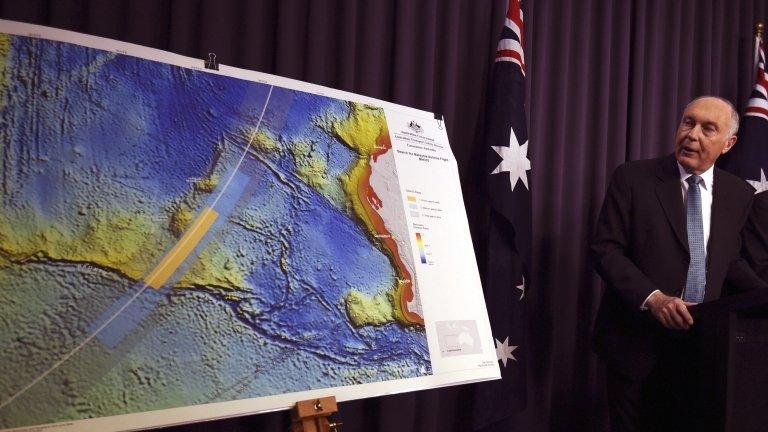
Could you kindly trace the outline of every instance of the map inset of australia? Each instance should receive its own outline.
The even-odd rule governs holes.
[[[4,35],[0,39],[0,401],[0,428],[68,421],[428,375],[432,373],[407,226],[384,112],[379,108],[75,45],[28,37]]]

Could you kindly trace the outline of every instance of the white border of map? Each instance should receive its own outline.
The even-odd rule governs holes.
[[[228,76],[335,98],[374,105],[384,108],[392,140],[393,151],[404,150],[407,144],[395,138],[395,132],[404,130],[413,121],[417,121],[425,134],[440,144],[430,154],[436,158],[428,167],[419,163],[419,158],[396,154],[396,163],[403,196],[412,188],[418,188],[441,202],[444,218],[439,229],[451,234],[430,237],[430,249],[435,262],[429,266],[417,266],[416,275],[425,321],[433,375],[406,379],[306,391],[263,397],[90,419],[47,425],[39,425],[6,430],[25,431],[52,429],[63,431],[124,431],[168,426],[287,409],[298,401],[332,395],[339,401],[366,398],[501,378],[464,208],[456,163],[449,146],[445,127],[437,121],[432,113],[376,99],[282,77],[221,65],[218,71],[204,69],[202,60],[124,42],[41,26],[4,20],[0,20],[0,32],[70,43],[206,72]],[[440,356],[435,321],[477,321],[482,353],[446,357]],[[419,262],[420,257],[416,242],[412,239],[414,262]]]

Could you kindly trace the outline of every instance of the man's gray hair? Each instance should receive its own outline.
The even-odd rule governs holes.
[[[696,98],[689,102],[686,108],[692,103],[701,99],[710,98],[716,99],[721,101],[728,105],[730,109],[731,117],[731,121],[730,128],[728,132],[728,138],[735,136],[739,128],[739,122],[740,120],[738,112],[733,104],[728,100],[722,97],[711,95],[704,95]]]

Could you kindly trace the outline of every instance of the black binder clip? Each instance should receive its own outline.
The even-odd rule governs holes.
[[[437,121],[439,131],[443,129],[444,116],[441,114],[436,113],[435,112],[434,117]]]
[[[204,65],[206,69],[217,70],[218,72],[219,68],[218,63],[217,64],[216,58],[216,54],[214,53],[208,53],[208,55],[209,59],[204,62]]]

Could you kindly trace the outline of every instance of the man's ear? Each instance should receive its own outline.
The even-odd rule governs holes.
[[[735,144],[737,140],[737,136],[733,135],[726,141],[726,145],[723,149],[722,154],[723,154],[729,151]]]

